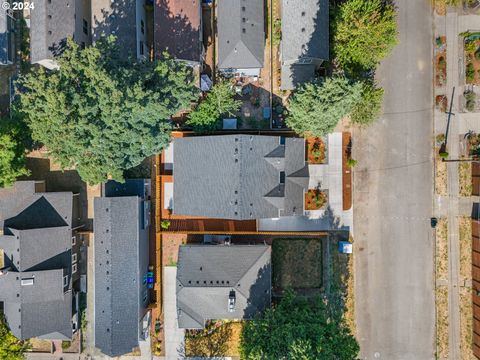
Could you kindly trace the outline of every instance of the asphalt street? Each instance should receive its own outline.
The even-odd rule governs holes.
[[[357,336],[361,346],[361,359],[416,360],[434,359],[434,332],[433,233],[430,227],[433,185],[432,136],[433,127],[432,110],[432,25],[430,0],[397,0],[399,44],[377,71],[377,80],[385,88],[384,115],[376,124],[367,129],[354,131],[354,157],[359,161],[354,171],[355,286]]]

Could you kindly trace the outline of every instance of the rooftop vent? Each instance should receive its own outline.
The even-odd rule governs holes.
[[[21,284],[22,286],[26,286],[33,285],[34,283],[34,278],[22,278],[21,280]]]
[[[232,290],[229,292],[228,307],[228,311],[230,312],[234,312],[235,310],[236,295],[234,290]]]

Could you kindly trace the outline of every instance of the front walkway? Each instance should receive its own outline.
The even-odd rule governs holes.
[[[168,360],[178,359],[183,356],[178,355],[183,353],[184,345],[184,330],[178,328],[176,301],[176,281],[177,267],[166,266],[168,267],[164,267],[163,286],[164,329],[165,333],[165,358]]]

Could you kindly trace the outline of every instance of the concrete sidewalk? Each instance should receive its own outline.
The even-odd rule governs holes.
[[[168,360],[172,360],[182,358],[184,349],[184,341],[185,331],[178,328],[176,301],[176,281],[177,267],[163,267],[163,296],[165,343],[165,358]]]

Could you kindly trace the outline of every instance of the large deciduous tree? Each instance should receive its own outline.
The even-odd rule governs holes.
[[[14,336],[9,330],[4,317],[0,312],[0,360],[20,360],[24,359],[23,353],[30,348],[30,343],[23,341],[21,341]]]
[[[359,102],[361,94],[361,84],[352,82],[344,77],[337,76],[329,78],[322,82],[306,83],[295,92],[289,102],[288,107],[289,115],[286,120],[288,126],[297,133],[303,136],[323,136],[331,132],[342,118],[349,114],[353,105]]]
[[[351,70],[369,70],[375,68],[378,63],[390,52],[397,42],[396,10],[392,2],[383,0],[347,0],[341,4],[334,15],[333,28],[333,47],[336,60],[344,69]]]
[[[215,84],[207,95],[205,99],[201,101],[197,107],[188,115],[187,124],[191,126],[198,131],[206,131],[213,130],[219,127],[219,123],[222,115],[233,116],[236,111],[240,108],[241,102],[234,99],[234,92],[231,84],[227,81],[223,80]]]
[[[251,360],[276,360],[280,359],[301,360],[327,359],[352,360],[357,358],[359,347],[355,339],[337,311],[332,310],[332,305],[319,297],[311,299],[296,295],[292,292],[287,292],[286,296],[281,300],[279,304],[267,310],[262,318],[246,322],[241,335],[241,347],[242,359]]]
[[[45,145],[55,160],[64,168],[75,168],[85,182],[95,184],[110,178],[121,181],[125,170],[140,164],[143,159],[162,150],[169,143],[171,127],[170,117],[182,109],[187,109],[198,94],[193,84],[191,71],[183,64],[167,57],[156,62],[144,62],[120,58],[113,36],[98,42],[93,46],[82,49],[70,39],[65,52],[57,59],[60,69],[51,71],[41,68],[22,77],[19,81],[22,92],[18,106],[26,117],[34,140]]]
[[[20,116],[13,110],[11,118],[0,119],[0,187],[6,187],[12,185],[18,177],[29,175],[29,172],[25,165],[25,157],[26,149],[29,144],[29,133],[28,129],[23,122]]]

